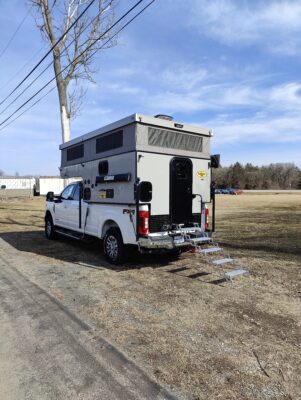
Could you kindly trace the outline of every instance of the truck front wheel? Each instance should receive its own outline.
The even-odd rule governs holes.
[[[55,238],[55,229],[52,218],[50,215],[47,215],[45,219],[45,235],[47,239],[51,239],[50,240]]]
[[[104,254],[106,259],[112,264],[117,265],[121,264],[125,261],[126,257],[126,249],[119,229],[115,228],[110,228],[106,233],[103,242]]]

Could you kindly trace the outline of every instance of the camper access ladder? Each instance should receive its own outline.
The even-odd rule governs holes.
[[[212,237],[210,237],[208,233],[204,233],[200,236],[196,235],[192,235],[184,231],[182,231],[186,242],[190,243],[193,252],[201,254],[206,260],[208,262],[212,265],[217,268],[217,272],[223,276],[226,280],[230,280],[232,283],[232,279],[238,276],[248,274],[248,271],[241,266],[220,247],[218,243],[213,241]],[[239,268],[230,269],[234,267],[238,267]],[[230,267],[229,270],[226,268]],[[218,254],[220,256],[217,258]]]

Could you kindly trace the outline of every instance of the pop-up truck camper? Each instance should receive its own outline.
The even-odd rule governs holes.
[[[123,262],[126,252],[127,246],[134,245],[143,253],[184,250],[194,241],[210,236],[208,225],[208,211],[207,204],[212,201],[211,184],[211,168],[218,166],[219,157],[210,155],[211,130],[174,122],[171,117],[161,115],[150,117],[138,114],[133,115],[79,137],[61,145],[61,177],[65,179],[77,177],[78,181],[72,183],[65,188],[59,197],[54,197],[50,191],[47,196],[47,206],[45,218],[45,234],[50,239],[59,234],[80,238],[91,236],[103,239],[104,254],[109,261],[116,264]]]

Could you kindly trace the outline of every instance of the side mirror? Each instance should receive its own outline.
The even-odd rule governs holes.
[[[217,155],[211,155],[211,168],[219,168],[220,166],[220,154],[215,154]]]
[[[54,192],[51,191],[47,193],[46,196],[46,201],[53,202],[54,200]]]
[[[152,186],[151,182],[145,181],[144,181],[139,184],[139,200],[142,202],[150,202],[152,199]]]

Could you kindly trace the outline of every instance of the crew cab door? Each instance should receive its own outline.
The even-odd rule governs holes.
[[[72,229],[72,210],[73,194],[75,189],[77,185],[76,183],[72,183],[65,188],[56,202],[55,207],[55,225],[70,229]]]

